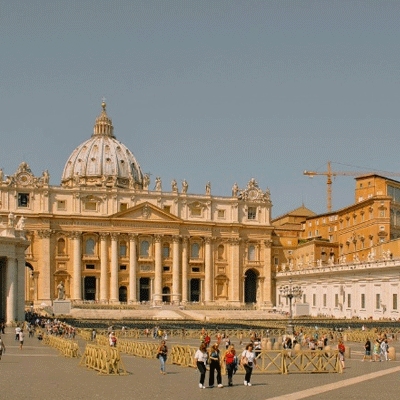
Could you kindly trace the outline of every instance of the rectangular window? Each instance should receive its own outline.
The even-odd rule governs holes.
[[[309,238],[310,237],[312,236],[312,232],[310,230],[308,233]]]
[[[57,210],[61,210],[61,211],[66,209],[66,201],[64,200],[61,200],[57,201]]]
[[[165,212],[170,213],[171,211],[171,206],[164,206],[163,209]],[[193,214],[193,209],[192,211],[192,216]]]
[[[303,303],[306,303],[306,294],[303,294]]]
[[[95,202],[85,202],[84,205],[85,210],[88,211],[96,211],[97,209],[97,203]]]
[[[126,203],[121,203],[120,206],[120,211],[126,211],[128,207],[128,204]]]
[[[351,308],[351,294],[348,294],[347,297],[347,307],[350,308]]]
[[[337,294],[335,294],[335,306],[336,308],[339,307],[339,295]]]
[[[316,304],[316,295],[314,292],[313,297],[313,305],[315,308]]]
[[[315,236],[318,236],[319,235],[319,231],[317,228],[315,231]]]
[[[127,266],[125,265],[120,265],[120,270],[127,270]]]
[[[198,267],[193,267],[192,270],[192,272],[200,272],[200,268]]]
[[[25,193],[18,193],[18,207],[22,207],[25,208],[29,207],[29,194]]]
[[[120,257],[126,257],[127,253],[127,247],[125,243],[125,242],[121,244],[120,245]]]
[[[164,266],[163,269],[163,271],[170,271],[170,267],[168,266]]]
[[[326,307],[327,305],[327,295],[325,292],[323,295],[323,307]]]
[[[165,258],[169,258],[170,254],[170,247],[168,246],[164,246],[163,249],[163,257]]]
[[[257,211],[256,207],[248,207],[248,219],[251,220],[255,220],[256,218],[256,211]]]
[[[379,310],[380,308],[381,303],[380,300],[380,294],[376,294],[376,309]]]
[[[225,218],[225,210],[218,210],[218,218],[223,218],[221,219]]]
[[[91,264],[86,264],[86,269],[89,270],[94,270],[95,269],[95,265]]]
[[[393,310],[397,310],[398,309],[397,302],[397,294],[393,294]]]
[[[366,307],[365,308],[366,303],[365,298],[365,294],[363,294],[365,293],[361,294],[361,309],[365,309]]]
[[[274,257],[274,264],[275,266],[279,265],[279,258],[278,257]]]

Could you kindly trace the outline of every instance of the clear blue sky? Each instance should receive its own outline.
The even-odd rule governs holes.
[[[301,175],[304,169],[325,171],[327,160],[372,169],[400,172],[399,142],[400,78],[399,35],[400,1],[201,1],[144,0],[98,1],[25,1],[13,0],[0,4],[0,110],[1,114],[0,166],[6,175],[13,174],[21,161],[26,161],[37,176],[45,169],[49,170],[52,184],[59,184],[64,165],[72,150],[91,135],[95,118],[101,111],[101,96],[107,97],[107,110],[113,121],[117,138],[132,150],[144,172],[152,172],[152,187],[156,175],[161,175],[164,188],[169,188],[171,179],[187,179],[190,193],[203,193],[206,182],[210,179],[214,195],[230,195],[234,181],[242,187],[254,176],[263,188],[270,187],[274,217],[302,204],[317,212],[326,211],[326,177],[310,179]],[[351,203],[354,197],[354,181],[352,177],[338,177],[333,184],[333,205],[335,210]],[[334,164],[335,170],[357,170],[357,168]]]

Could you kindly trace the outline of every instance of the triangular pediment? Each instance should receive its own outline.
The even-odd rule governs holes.
[[[181,219],[161,209],[148,202],[144,202],[128,209],[117,213],[111,216],[111,218],[116,219],[127,219],[134,220],[153,221],[162,222],[160,221],[169,222],[182,222]]]

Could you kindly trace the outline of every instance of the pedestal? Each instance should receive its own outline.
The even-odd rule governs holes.
[[[71,301],[69,300],[54,300],[53,303],[53,309],[54,315],[69,315],[71,312]]]

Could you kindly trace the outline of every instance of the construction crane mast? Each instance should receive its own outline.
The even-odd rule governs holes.
[[[331,163],[329,160],[327,163],[327,172],[304,171],[303,174],[308,176],[311,178],[318,175],[322,175],[327,176],[327,211],[330,212],[332,211],[332,177],[339,176],[359,176],[366,175],[372,173],[381,175],[386,176],[396,177],[400,177],[400,173],[394,173],[383,171],[376,171],[372,172],[362,171],[332,171],[331,167]]]

